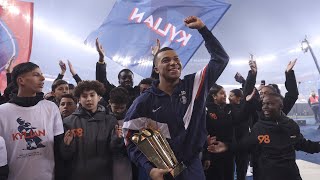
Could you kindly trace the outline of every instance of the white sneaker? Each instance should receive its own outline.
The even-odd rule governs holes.
[[[246,176],[253,176],[253,168],[250,166],[249,165],[247,171]]]

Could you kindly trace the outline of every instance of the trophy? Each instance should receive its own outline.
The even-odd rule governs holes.
[[[162,169],[168,169],[172,168],[171,175],[174,177],[178,176],[186,167],[183,163],[184,162],[179,163],[176,158],[168,142],[167,141],[160,132],[152,129],[144,129],[139,132],[134,134],[131,139],[136,145],[141,152],[146,156],[148,160],[154,164],[157,168]]]

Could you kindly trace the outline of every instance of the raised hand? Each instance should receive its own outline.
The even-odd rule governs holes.
[[[69,60],[67,60],[70,72],[73,76],[77,74],[72,64]]]
[[[151,47],[151,51],[153,56],[157,55],[156,54],[160,49],[160,41],[158,38],[156,41],[156,45]]]
[[[60,74],[63,75],[65,74],[66,70],[66,64],[61,60],[60,59],[59,64],[61,70]]]
[[[253,74],[257,74],[257,66],[256,61],[252,60],[249,60],[249,65],[251,70]]]
[[[167,173],[168,173],[173,169],[166,169],[152,168],[149,175],[150,175],[151,179],[154,180],[164,180],[164,177],[163,176]]]
[[[286,72],[290,72],[288,71],[292,70],[296,63],[297,59],[294,60],[289,62],[288,66],[287,64]]]
[[[7,63],[5,67],[4,68],[6,71],[6,73],[11,73],[12,71],[12,63],[16,57],[17,56],[12,56],[8,62]]]
[[[69,130],[67,130],[64,136],[64,144],[69,146],[71,143],[74,137],[74,135],[73,131]]]
[[[102,46],[99,42],[98,37],[96,40],[96,48],[99,54],[100,59],[103,59],[105,55],[105,53]]]
[[[184,19],[184,21],[185,25],[190,28],[193,29],[200,29],[206,25],[201,21],[201,19],[195,16],[190,16]]]

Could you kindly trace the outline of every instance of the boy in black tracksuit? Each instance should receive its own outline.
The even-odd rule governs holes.
[[[270,93],[263,98],[263,105],[262,107],[263,115],[254,126],[250,135],[242,140],[241,142],[229,144],[229,149],[232,151],[251,150],[256,152],[257,156],[257,166],[255,169],[257,176],[253,179],[258,180],[301,180],[301,179],[298,167],[295,161],[296,159],[295,150],[300,150],[309,153],[316,153],[320,152],[320,146],[319,142],[313,142],[305,139],[301,133],[298,125],[291,119],[286,116],[281,110],[283,106],[281,95],[274,93]],[[208,151],[216,153],[225,151],[228,147],[226,144],[217,141],[208,147]]]

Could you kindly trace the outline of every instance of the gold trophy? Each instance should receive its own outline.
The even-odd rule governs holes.
[[[184,162],[179,163],[176,158],[166,139],[162,136],[160,132],[152,129],[144,129],[139,132],[134,134],[131,139],[136,145],[142,153],[146,156],[148,160],[154,164],[157,168],[162,169],[172,169],[172,171],[170,171],[171,175],[174,177],[178,176],[186,167],[183,163]]]

